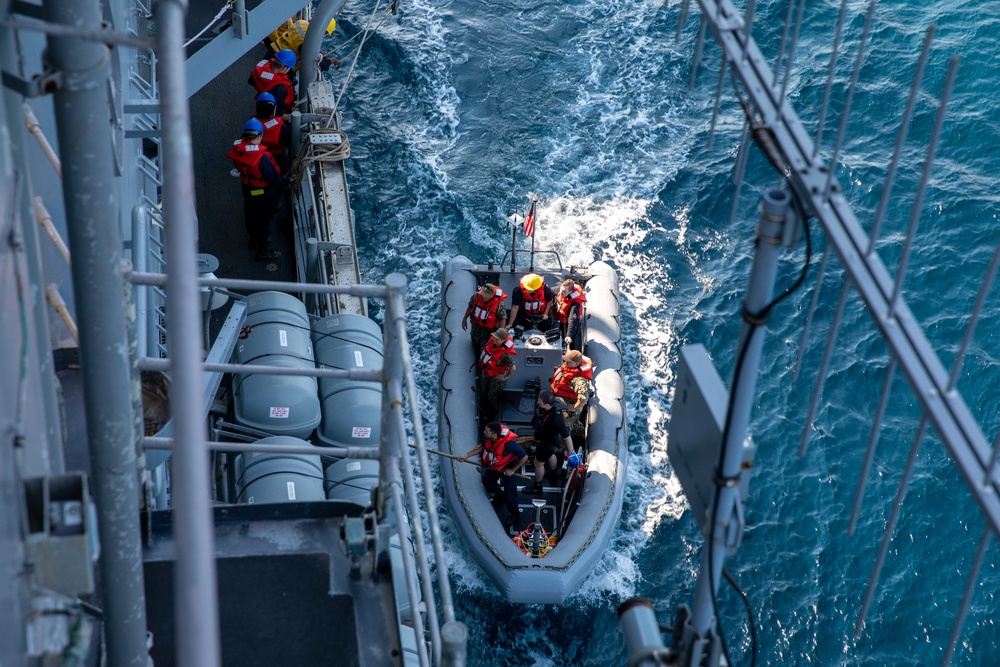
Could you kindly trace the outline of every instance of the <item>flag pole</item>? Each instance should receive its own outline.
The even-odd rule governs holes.
[[[513,274],[516,270],[516,240],[518,228],[516,206],[515,208],[514,221],[511,225],[512,229],[511,258],[510,273]]]
[[[534,272],[535,244],[535,234],[533,228],[531,238],[530,264],[529,271]],[[537,203],[537,199],[532,199],[533,209],[535,216],[537,217],[537,211],[535,206]],[[535,223],[537,226],[537,220],[536,218]]]

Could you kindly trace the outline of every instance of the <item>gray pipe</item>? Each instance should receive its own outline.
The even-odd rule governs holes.
[[[301,148],[302,136],[302,120],[303,114],[297,109],[291,113],[290,135],[291,151],[292,156],[297,156]],[[303,94],[307,95],[307,89]],[[316,114],[308,114],[312,116]]]
[[[133,207],[131,220],[132,248],[132,258],[133,272],[146,272],[148,268],[148,259],[149,215],[145,204],[138,204]],[[143,358],[156,348],[149,348],[148,315],[148,294],[149,288],[145,286],[137,286],[133,293],[136,315],[136,336],[138,343],[138,355]]]
[[[621,629],[628,651],[628,664],[636,667],[666,664],[667,650],[650,600],[642,597],[633,597],[619,605],[617,612]]]
[[[63,191],[72,261],[73,284],[80,334],[80,349],[94,496],[97,504],[101,551],[100,564],[108,664],[143,667],[147,664],[145,603],[139,525],[139,498],[134,440],[132,428],[129,362],[121,276],[121,235],[118,222],[108,103],[109,51],[105,45],[69,36],[48,36],[47,63],[63,77],[63,86],[53,94],[59,151],[63,159]],[[44,11],[47,21],[86,30],[101,28],[101,3],[96,0],[45,0]]]
[[[308,94],[308,84],[316,80],[316,70],[315,63],[319,56],[320,48],[326,27],[333,18],[338,15],[346,3],[346,0],[322,0],[315,10],[311,21],[300,50],[299,100],[305,99]],[[315,30],[313,26],[321,27]]]
[[[766,329],[762,323],[752,326],[745,320],[741,325],[738,347],[737,361],[731,393],[729,426],[717,475],[720,486],[715,507],[718,515],[711,517],[709,532],[703,545],[701,562],[689,626],[685,623],[682,641],[682,664],[697,664],[702,659],[697,653],[702,650],[709,651],[708,664],[716,664],[714,653],[718,648],[714,598],[722,577],[722,570],[732,532],[732,523],[735,519],[739,488],[730,481],[739,479],[742,461],[742,449],[756,394],[755,390]],[[785,214],[790,202],[789,193],[778,189],[770,189],[764,193],[756,250],[744,303],[744,312],[759,316],[770,301],[775,282]]]
[[[161,0],[156,9],[163,158],[163,201],[166,256],[168,260],[167,285],[168,335],[171,360],[173,435],[178,446],[174,449],[172,495],[174,510],[174,535],[177,551],[174,581],[175,591],[175,624],[177,635],[177,664],[187,667],[198,666],[214,667],[221,663],[213,521],[209,503],[211,495],[209,459],[198,445],[208,438],[202,416],[201,323],[201,298],[197,288],[197,231],[194,216],[193,163],[183,42],[186,0]]]

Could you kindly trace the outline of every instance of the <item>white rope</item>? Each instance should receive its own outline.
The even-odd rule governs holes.
[[[225,4],[214,17],[206,26],[183,45],[185,48],[189,46],[213,26],[234,3],[236,0],[228,0]]]
[[[391,8],[385,14],[375,27],[370,29],[381,4],[381,0],[378,0],[374,8],[371,16],[363,31],[364,36],[358,45],[353,51],[354,57],[346,75],[341,90],[336,99],[325,127],[329,128],[332,124],[341,100],[346,90],[360,54],[361,50],[365,43],[377,30],[388,17],[391,12]]]

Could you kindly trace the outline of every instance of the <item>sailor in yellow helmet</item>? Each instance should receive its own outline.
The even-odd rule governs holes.
[[[285,23],[270,34],[265,41],[269,50],[275,53],[284,49],[292,50],[299,57],[294,69],[298,70],[301,59],[301,47],[310,22],[305,20],[289,18]],[[332,66],[339,68],[341,62],[335,58],[324,54],[320,64],[320,69],[325,72]],[[326,35],[332,35],[336,26],[336,20],[332,19],[326,29]]]
[[[529,273],[521,278],[519,286],[512,291],[512,302],[509,322],[511,327],[517,324],[519,315],[521,320],[521,325],[529,329],[547,330],[551,325],[550,319],[554,301],[553,291],[546,285],[544,280],[539,274]]]

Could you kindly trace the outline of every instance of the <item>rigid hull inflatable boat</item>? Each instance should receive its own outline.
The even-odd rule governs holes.
[[[593,367],[592,391],[581,421],[585,433],[573,436],[576,451],[583,455],[579,467],[564,466],[565,454],[557,455],[564,474],[547,477],[540,492],[528,493],[534,475],[530,457],[517,478],[518,508],[512,531],[508,531],[481,482],[480,468],[451,458],[443,463],[444,494],[454,522],[473,557],[509,602],[559,604],[567,598],[599,561],[620,515],[625,477],[627,432],[625,410],[617,275],[609,265],[598,261],[585,270],[556,268],[519,270],[512,266],[476,265],[461,255],[448,262],[443,272],[439,440],[445,452],[458,457],[484,442],[477,388],[477,354],[462,324],[471,296],[485,283],[497,285],[505,296],[519,288],[521,279],[530,272],[540,275],[553,289],[570,277],[586,292],[586,314],[578,336]],[[511,332],[517,363],[502,393],[499,421],[522,436],[531,434],[538,391],[548,389],[554,370],[562,364],[565,344],[560,331],[513,328]]]

